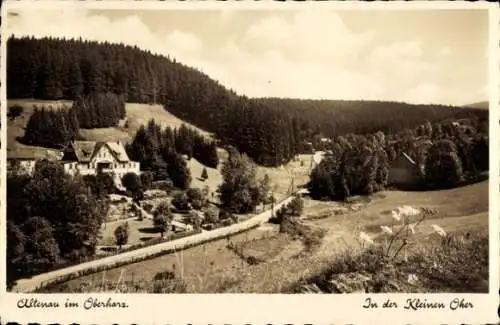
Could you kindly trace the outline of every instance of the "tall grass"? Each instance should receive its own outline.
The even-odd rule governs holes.
[[[409,207],[403,207],[393,212],[393,219],[398,222],[390,226],[381,226],[381,233],[373,237],[363,232],[359,235],[361,249],[350,249],[335,258],[322,270],[316,274],[302,279],[284,290],[290,292],[344,293],[357,291],[372,292],[474,292],[481,293],[488,292],[488,231],[446,233],[442,228],[434,224],[430,226],[434,231],[429,236],[423,237],[417,233],[417,229],[426,218],[436,212],[428,209],[419,210]]]
[[[102,279],[97,276],[75,288],[65,284],[58,286],[57,291],[78,292],[97,292],[198,293],[202,292],[219,293],[227,292],[254,293],[302,293],[306,292],[329,293],[369,292],[488,292],[488,233],[483,231],[447,233],[438,226],[423,222],[436,211],[402,207],[394,211],[392,223],[380,227],[377,233],[360,233],[359,243],[343,252],[323,255],[313,249],[322,243],[321,231],[295,220],[283,227],[283,231],[275,236],[257,239],[239,244],[228,243],[226,248],[240,257],[240,261],[221,267],[208,262],[206,254],[199,260],[199,271],[185,275],[183,251],[175,252],[175,265],[160,272],[150,280],[143,279],[123,281],[121,275],[118,279],[106,280],[104,272]],[[298,248],[288,258],[282,258],[281,251],[289,246],[294,237]]]

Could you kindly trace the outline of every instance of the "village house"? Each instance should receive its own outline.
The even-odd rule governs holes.
[[[115,142],[74,141],[72,141],[63,151],[61,161],[64,167],[65,172],[71,175],[79,174],[82,175],[95,175],[100,172],[113,174],[115,182],[119,187],[121,184],[121,178],[126,174],[130,172],[140,174],[140,163],[130,160],[121,141]]]
[[[28,157],[7,157],[7,173],[29,174],[29,175],[33,174],[35,166],[36,160],[32,158]]]
[[[405,153],[403,152],[393,161],[390,167],[388,179],[388,184],[390,185],[404,187],[412,187],[417,185],[420,181],[420,171],[421,167],[410,157]]]
[[[26,174],[30,175],[34,173],[35,165],[37,160],[45,159],[50,160],[58,160],[60,156],[57,150],[46,150],[44,151],[39,151],[34,153],[30,152],[29,153],[21,151],[11,152],[7,151],[7,174]]]
[[[140,175],[140,163],[130,160],[122,143],[118,142],[71,141],[61,152],[55,151],[57,154],[53,152],[48,152],[43,155],[38,154],[35,156],[15,154],[17,155],[8,155],[7,162],[7,169],[9,173],[33,174],[35,167],[37,161],[43,159],[55,160],[60,162],[63,166],[65,173],[72,175],[95,175],[99,172],[108,173],[112,174],[116,185],[120,188],[123,175],[130,172]]]

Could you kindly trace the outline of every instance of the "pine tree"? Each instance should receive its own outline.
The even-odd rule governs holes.
[[[201,175],[201,179],[205,180],[208,179],[208,173],[206,169],[207,168],[203,168]]]
[[[167,163],[167,172],[175,187],[182,189],[188,189],[191,182],[191,174],[186,162],[182,156],[177,154],[172,154],[166,159]]]

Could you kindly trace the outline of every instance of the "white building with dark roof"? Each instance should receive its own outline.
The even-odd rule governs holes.
[[[64,149],[61,161],[64,167],[65,172],[72,175],[78,174],[83,175],[95,175],[99,172],[108,173],[112,173],[117,184],[121,184],[121,179],[125,174],[130,172],[140,174],[140,163],[130,160],[122,143],[118,142],[73,141]]]

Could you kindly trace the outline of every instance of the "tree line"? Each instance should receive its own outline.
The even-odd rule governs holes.
[[[59,149],[67,144],[67,142],[73,139],[81,139],[79,132],[79,123],[75,110],[64,108],[55,109],[42,107],[41,108],[35,107],[35,108],[26,125],[24,136],[19,140],[25,144]]]
[[[229,148],[228,152],[229,156],[222,167],[221,172],[223,181],[218,190],[222,208],[228,212],[242,214],[252,212],[261,203],[265,204],[269,203],[273,199],[269,196],[270,186],[270,180],[267,174],[261,179],[257,179],[257,168],[254,162],[245,154],[241,154],[234,148]]]
[[[216,168],[219,162],[217,147],[214,141],[209,140],[196,130],[183,124],[178,129],[167,126],[163,128],[153,120],[148,121],[146,126],[141,126],[130,143],[126,145],[126,151],[130,158],[141,163],[141,169],[152,173],[154,180],[163,180],[168,178],[172,181],[174,186],[183,189],[187,189],[191,182],[191,176],[190,171],[182,155],[187,155],[188,160],[193,157],[206,166]]]
[[[93,93],[113,93],[128,102],[149,103],[158,103],[180,118],[212,133],[225,144],[233,145],[241,152],[246,154],[259,164],[273,166],[280,165],[287,162],[300,152],[302,143],[312,140],[313,134],[331,137],[349,133],[368,134],[380,130],[386,133],[392,133],[421,124],[427,120],[435,122],[452,117],[468,117],[472,115],[487,115],[487,111],[436,105],[415,105],[370,101],[305,100],[276,98],[253,99],[238,95],[196,69],[188,67],[167,56],[158,55],[130,46],[72,39],[42,38],[25,37],[8,39],[7,74],[9,81],[7,89],[9,98],[74,99]]]
[[[331,152],[312,171],[310,176],[309,189],[313,198],[324,199],[342,200],[354,195],[365,195],[374,193],[387,187],[391,163],[404,153],[414,160],[417,179],[414,186],[421,189],[436,188],[448,188],[457,186],[465,181],[477,179],[481,173],[489,169],[488,121],[481,119],[461,119],[432,124],[428,122],[411,129],[407,129],[393,134],[387,135],[380,131],[367,136],[350,134],[333,138],[328,148]]]
[[[83,138],[78,130],[81,128],[98,128],[113,127],[117,126],[119,121],[125,117],[125,103],[123,98],[112,93],[90,93],[85,96],[78,96],[70,108],[66,107],[55,109],[51,107],[35,107],[33,112],[28,121],[25,130],[23,138],[18,140],[26,144],[54,148],[59,148],[71,140],[82,140]]]
[[[83,258],[94,255],[99,236],[100,227],[109,208],[109,204],[105,197],[108,191],[114,189],[114,184],[109,175],[102,174],[85,179],[81,177],[73,177],[66,174],[59,163],[43,160],[37,162],[34,174],[30,176],[25,174],[9,174],[7,178],[7,199],[9,203],[7,209],[7,279],[10,284],[16,279],[28,275],[47,271],[62,263],[69,262],[78,262]]]
[[[109,92],[106,93],[92,92],[84,96],[78,96],[73,103],[72,108],[75,112],[79,123],[79,127],[88,129],[97,128],[116,127],[121,119],[124,119],[126,114],[125,109],[125,102],[123,97]]]

